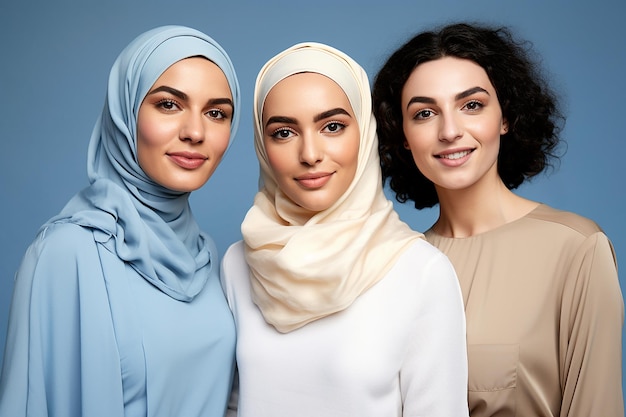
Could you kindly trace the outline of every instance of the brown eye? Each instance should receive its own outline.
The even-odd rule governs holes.
[[[209,110],[206,114],[210,117],[216,119],[222,119],[226,118],[226,116],[222,110],[216,109],[211,109],[213,110]]]
[[[433,116],[434,112],[428,109],[424,109],[416,113],[414,117],[415,120],[419,120],[426,119]]]
[[[281,139],[287,139],[293,136],[294,134],[290,129],[282,128],[276,130],[270,135],[272,138],[280,140]]]
[[[157,107],[167,111],[171,111],[176,109],[178,107],[176,102],[172,100],[166,99],[167,100],[162,100],[157,103]]]
[[[474,100],[465,104],[464,108],[470,111],[475,111],[479,110],[483,107],[484,107],[482,103],[480,101]]]
[[[344,129],[345,129],[346,125],[340,122],[331,122],[327,124],[324,127],[323,131],[327,132],[328,133],[337,133]]]

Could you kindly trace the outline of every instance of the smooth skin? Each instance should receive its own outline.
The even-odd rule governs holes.
[[[190,192],[198,189],[206,183],[219,164],[227,148],[230,136],[230,130],[234,108],[228,82],[222,70],[212,62],[202,57],[192,57],[177,62],[168,68],[157,80],[147,94],[139,109],[137,125],[137,152],[139,165],[152,180],[168,189],[184,192]]]
[[[276,84],[267,95],[262,114],[264,134],[263,138],[269,162],[276,181],[283,193],[295,203],[313,214],[328,209],[347,191],[356,173],[360,138],[358,124],[348,98],[339,85],[327,77],[316,73],[300,73],[288,77]]]
[[[402,90],[403,128],[406,139],[406,147],[411,150],[415,163],[422,174],[434,183],[440,202],[440,216],[432,229],[442,236],[459,238],[471,236],[488,231],[522,217],[536,207],[538,203],[519,197],[507,188],[498,173],[497,164],[501,138],[508,130],[508,121],[503,118],[502,111],[495,89],[483,68],[472,61],[453,57],[446,57],[421,64],[414,69]]]

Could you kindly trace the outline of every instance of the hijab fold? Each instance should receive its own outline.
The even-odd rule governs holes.
[[[161,291],[176,300],[190,301],[203,289],[212,268],[218,268],[216,256],[211,250],[214,246],[210,237],[201,231],[192,214],[189,204],[189,193],[170,190],[151,180],[138,165],[136,125],[139,108],[149,90],[164,71],[180,60],[196,56],[205,57],[217,65],[224,73],[229,84],[235,106],[231,127],[231,140],[235,134],[238,125],[240,96],[239,87],[234,68],[226,52],[210,37],[196,30],[181,26],[163,26],[144,33],[131,42],[119,55],[110,72],[106,101],[101,115],[95,125],[88,148],[88,176],[90,185],[73,197],[59,214],[51,219],[44,227],[53,223],[72,223],[94,230],[94,237]]]
[[[281,332],[293,331],[311,322],[347,308],[357,297],[382,279],[405,249],[416,239],[423,237],[400,220],[390,201],[384,196],[379,162],[375,120],[372,113],[370,89],[366,73],[353,59],[333,48],[319,43],[302,43],[285,50],[266,63],[257,77],[254,96],[255,149],[260,163],[260,189],[242,225],[246,259],[250,267],[251,284],[253,299],[267,322]],[[359,126],[360,141],[356,174],[347,191],[330,208],[312,215],[294,203],[280,190],[272,173],[264,146],[262,116],[265,99],[272,87],[285,78],[301,72],[314,72],[328,77],[338,84],[348,97]]]

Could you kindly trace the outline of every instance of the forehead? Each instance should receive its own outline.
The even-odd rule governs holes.
[[[423,63],[417,66],[412,72],[407,80],[403,89],[403,98],[409,96],[413,96],[419,92],[419,95],[456,94],[469,88],[479,86],[489,91],[495,90],[485,70],[474,61],[452,57],[444,57],[439,59]]]
[[[190,84],[199,84],[195,78],[199,75],[201,75],[205,78],[211,78],[218,82],[227,82],[225,74],[218,65],[206,58],[197,56],[193,57],[185,58],[176,62],[167,68],[159,77],[156,81],[171,80],[176,80],[180,82],[186,82]]]
[[[337,107],[343,108],[352,114],[353,111],[347,96],[343,89],[333,80],[326,76],[318,73],[310,72],[304,72],[291,75],[283,79],[271,88],[266,97],[263,108],[263,117],[265,117],[270,113],[278,111],[291,113],[300,112],[306,112],[315,113]]]

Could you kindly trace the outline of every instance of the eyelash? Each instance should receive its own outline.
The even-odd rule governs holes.
[[[479,100],[473,99],[464,104],[462,108],[466,108],[470,111],[476,111],[481,109],[485,105]],[[469,109],[468,106],[470,105],[476,105],[476,108],[472,109]]]
[[[209,115],[209,117],[216,119],[224,119],[228,118],[228,117],[227,113],[220,109],[211,109],[205,113]],[[209,113],[215,112],[219,113],[219,116],[214,116]]]
[[[277,140],[283,140],[288,139],[292,136],[282,137],[279,135],[283,132],[288,132],[295,135],[296,133],[292,128],[286,127],[281,127],[274,130],[269,136]],[[330,121],[323,126],[322,131],[326,130],[332,125],[336,125],[337,129],[333,131],[327,131],[331,134],[336,134],[340,132],[348,126],[344,123],[339,121]]]
[[[476,99],[472,99],[464,104],[460,109],[466,109],[471,112],[476,112],[484,107],[484,103],[481,101]],[[435,112],[434,110],[427,108],[426,109],[422,109],[416,112],[413,118],[415,120],[424,120],[432,116]],[[467,107],[471,105],[476,105],[476,108],[471,109]],[[424,113],[431,113],[425,116]]]
[[[346,128],[348,126],[344,123],[339,121],[331,121],[327,123],[326,123],[323,128],[322,130],[324,130],[328,129],[329,126],[334,125],[338,126],[338,129],[334,131],[329,131],[329,133],[334,134],[339,132]]]
[[[433,110],[429,109],[422,109],[418,111],[417,111],[413,117],[414,120],[424,120],[430,117],[434,112]],[[428,113],[426,112],[430,113],[429,115],[425,116],[424,117],[424,113]]]
[[[167,108],[166,105],[170,105],[175,106],[180,109],[181,107],[179,103],[175,100],[168,98],[166,99],[159,100],[156,104],[157,107],[162,109],[166,111],[172,111],[176,110],[172,108]],[[213,108],[204,113],[214,119],[228,119],[228,114],[224,111],[218,108]],[[217,111],[218,115],[212,115],[212,113]]]
[[[161,99],[163,100],[159,100],[156,104],[156,106],[163,109],[167,111],[171,111],[173,109],[169,108],[166,108],[165,105],[167,104],[171,105],[175,105],[176,107],[180,108],[180,107],[179,103],[174,100],[170,99]]]
[[[281,137],[278,135],[282,132],[288,132],[292,134],[295,134],[294,130],[290,128],[285,127],[281,127],[279,128],[274,130],[269,136],[277,140],[284,140],[289,138],[291,136],[285,137]]]

